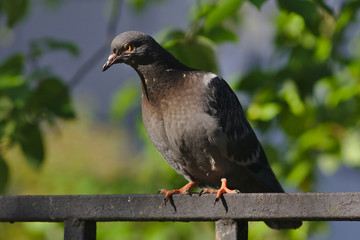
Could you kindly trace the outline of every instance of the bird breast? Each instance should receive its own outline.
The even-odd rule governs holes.
[[[222,152],[217,147],[222,144],[214,143],[215,139],[218,141],[223,137],[215,135],[222,134],[215,119],[206,113],[206,105],[205,97],[201,90],[194,87],[185,87],[180,91],[175,89],[170,91],[156,104],[152,104],[143,98],[142,110],[144,125],[151,141],[155,147],[168,163],[172,167],[179,173],[189,180],[194,180],[194,178],[201,178],[208,179],[217,172],[221,172],[223,166],[219,165],[216,161],[218,157],[212,156],[211,152]]]

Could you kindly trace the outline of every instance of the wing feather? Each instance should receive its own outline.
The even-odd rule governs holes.
[[[208,100],[208,114],[217,119],[218,123],[226,136],[226,158],[238,165],[243,166],[251,172],[264,186],[264,191],[283,192],[283,190],[270,167],[264,151],[254,132],[246,118],[242,107],[237,97],[226,82],[218,76],[217,76],[208,81],[207,88],[210,92]]]

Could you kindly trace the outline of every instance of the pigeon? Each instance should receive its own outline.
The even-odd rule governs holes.
[[[191,68],[183,64],[167,51],[150,36],[144,33],[136,31],[129,31],[120,34],[114,38],[111,44],[111,54],[101,70],[105,71],[111,66],[118,63],[124,63],[131,66],[140,77],[142,90],[142,119],[149,138],[156,149],[174,170],[185,177],[190,182],[183,187],[175,190],[160,189],[160,192],[165,194],[165,201],[174,194],[189,194],[192,187],[211,187],[201,191],[200,194],[209,193],[217,193],[215,204],[224,193],[283,193],[284,191],[271,169],[264,151],[254,132],[246,118],[242,107],[237,97],[225,80],[216,74]],[[294,220],[290,221],[277,220],[275,221],[265,221],[268,226],[275,229],[294,229],[301,226],[303,222]]]

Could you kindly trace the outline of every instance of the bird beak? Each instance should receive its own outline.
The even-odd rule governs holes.
[[[107,62],[103,65],[102,71],[104,72],[105,71],[109,68],[120,59],[120,56],[119,56],[114,53],[112,54],[108,57],[108,58]]]

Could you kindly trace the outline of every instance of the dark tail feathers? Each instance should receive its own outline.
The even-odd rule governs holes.
[[[302,224],[302,221],[297,221],[281,220],[278,220],[274,221],[266,221],[265,223],[271,228],[279,230],[290,229],[295,229],[299,228]]]

